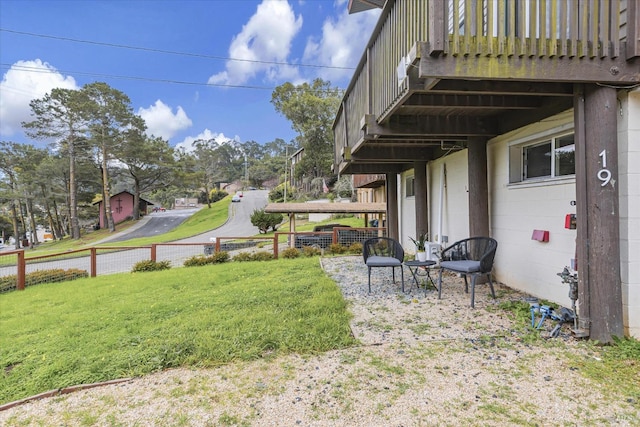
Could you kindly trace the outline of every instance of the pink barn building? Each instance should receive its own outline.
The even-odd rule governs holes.
[[[114,223],[117,224],[129,218],[133,217],[134,210],[134,195],[127,191],[123,191],[110,197],[110,202]],[[102,206],[103,200],[93,203],[98,205],[99,211],[99,222],[100,228],[104,228],[106,225],[106,219],[103,214],[103,210]],[[140,198],[138,210],[139,208],[140,215],[146,214],[148,206],[154,204],[141,198]]]

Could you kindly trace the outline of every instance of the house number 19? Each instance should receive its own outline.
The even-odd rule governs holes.
[[[603,150],[599,155],[602,159],[602,169],[599,170],[597,174],[597,178],[602,182],[601,185],[603,187],[607,185],[610,182],[611,178],[611,172],[607,169],[607,165],[606,150]]]

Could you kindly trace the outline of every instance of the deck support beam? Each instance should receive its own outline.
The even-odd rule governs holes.
[[[479,137],[470,137],[468,143],[468,187],[469,209],[469,233],[470,237],[490,237],[488,205],[487,157],[487,139]]]
[[[427,196],[427,192],[426,161],[416,161],[414,164],[414,179],[415,201],[415,208],[416,230],[415,239],[421,234],[429,232],[428,225]]]
[[[394,173],[387,173],[386,177],[387,207],[386,218],[387,236],[399,241],[399,221],[398,214],[399,210],[398,201],[398,175]]]
[[[588,329],[590,338],[603,343],[610,343],[614,336],[623,337],[622,294],[620,264],[617,126],[618,103],[615,89],[596,85],[576,85],[574,118],[575,122],[576,168],[577,246],[580,329]]]

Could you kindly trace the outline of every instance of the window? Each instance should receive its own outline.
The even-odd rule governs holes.
[[[573,175],[575,174],[575,146],[573,133],[570,134],[558,135],[535,141],[512,145],[510,148],[510,183],[523,182],[533,180],[541,180]]]
[[[410,197],[415,196],[415,191],[414,184],[415,180],[414,176],[410,176],[405,179],[405,195],[406,197]]]

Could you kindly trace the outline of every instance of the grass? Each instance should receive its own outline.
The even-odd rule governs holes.
[[[113,275],[56,284],[47,284],[0,296],[0,365],[4,371],[0,375],[0,404],[49,390],[73,385],[141,375],[176,366],[215,366],[239,360],[248,360],[290,353],[309,354],[355,345],[348,323],[350,316],[339,290],[321,271],[316,258],[272,261],[267,269],[261,262],[230,263],[157,272]]]

